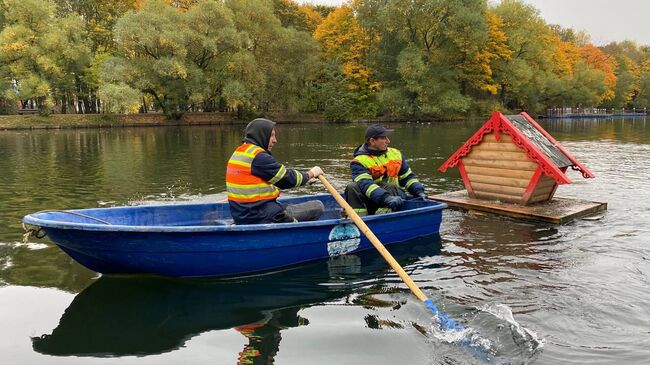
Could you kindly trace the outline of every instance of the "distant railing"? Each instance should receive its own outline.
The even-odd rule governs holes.
[[[546,116],[551,117],[578,117],[601,116],[637,115],[647,115],[647,108],[640,109],[634,108],[632,110],[618,109],[613,108],[609,109],[605,108],[548,108],[546,112]]]
[[[25,108],[23,109],[18,109],[17,113],[20,115],[29,114],[37,114],[39,113],[39,109],[29,108]]]

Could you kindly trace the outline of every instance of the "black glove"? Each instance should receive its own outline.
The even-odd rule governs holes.
[[[398,210],[402,205],[404,201],[405,200],[398,196],[393,196],[389,195],[384,201],[385,205],[394,211]]]

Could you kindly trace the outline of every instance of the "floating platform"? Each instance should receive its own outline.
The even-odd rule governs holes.
[[[607,203],[603,202],[596,202],[570,198],[556,197],[549,201],[538,203],[532,205],[524,206],[516,204],[470,198],[465,190],[451,192],[430,196],[430,199],[447,203],[451,207],[457,207],[469,210],[474,210],[488,212],[518,218],[548,222],[558,224],[563,224],[575,219],[583,217],[592,216],[607,209]]]

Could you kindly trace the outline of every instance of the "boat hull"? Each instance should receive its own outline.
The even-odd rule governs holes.
[[[331,197],[327,195],[284,199],[284,203],[295,203],[316,198],[324,202],[327,209],[325,219],[312,222],[248,225],[227,225],[227,204],[197,204],[111,208],[77,210],[72,212],[116,223],[152,223],[131,225],[121,224],[103,224],[80,216],[58,212],[29,215],[22,220],[26,223],[42,227],[50,239],[75,260],[92,270],[105,274],[148,273],[177,277],[236,276],[276,270],[306,262],[371,249],[372,245],[349,220],[337,218],[327,219],[340,213]],[[364,221],[385,245],[438,233],[444,203],[420,200],[407,202],[404,211],[366,217]],[[163,217],[174,217],[175,211],[178,221]]]

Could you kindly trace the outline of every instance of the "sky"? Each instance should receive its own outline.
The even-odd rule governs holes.
[[[558,24],[566,28],[572,28],[579,31],[584,31],[591,36],[592,42],[599,47],[613,41],[633,40],[640,45],[650,45],[650,0],[524,0],[524,2],[532,5],[540,11],[540,15],[548,24]],[[340,5],[345,0],[297,0],[304,3],[309,3],[333,5]],[[499,2],[493,0],[489,2]]]

